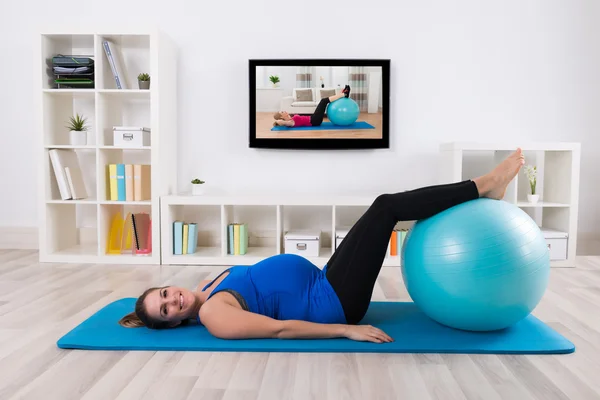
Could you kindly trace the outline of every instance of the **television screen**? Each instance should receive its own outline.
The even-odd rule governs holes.
[[[381,59],[312,59],[290,60],[262,60],[250,59],[249,64],[250,119],[249,132],[250,148],[323,149],[372,149],[389,147],[389,89],[390,61]]]

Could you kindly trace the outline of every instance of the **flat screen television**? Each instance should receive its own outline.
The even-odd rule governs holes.
[[[251,148],[294,149],[376,149],[389,148],[389,128],[390,60],[384,59],[249,59],[249,144]]]

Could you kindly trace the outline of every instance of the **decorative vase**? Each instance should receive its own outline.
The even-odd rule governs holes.
[[[324,88],[325,87],[323,82],[321,85],[321,88]]]
[[[139,88],[139,89],[144,90],[148,90],[150,86],[150,81],[142,81],[138,80]]]
[[[533,194],[528,194],[527,197],[529,202],[533,204],[537,203],[539,199],[539,195],[538,194],[532,195]]]
[[[192,184],[192,195],[200,195],[204,194],[204,185],[202,184]]]
[[[70,139],[70,144],[73,146],[86,146],[87,144],[87,132],[85,131],[72,131],[72,129],[69,133]]]

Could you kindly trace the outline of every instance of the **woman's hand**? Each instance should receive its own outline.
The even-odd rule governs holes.
[[[357,341],[368,341],[378,343],[382,343],[391,342],[394,340],[384,332],[377,328],[370,325],[347,325],[344,335],[346,338]]]

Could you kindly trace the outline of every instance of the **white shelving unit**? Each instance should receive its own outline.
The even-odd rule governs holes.
[[[251,265],[270,256],[284,253],[284,233],[291,230],[320,230],[322,234],[321,239],[321,249],[318,257],[305,257],[321,269],[335,251],[335,234],[338,229],[345,229],[354,224],[373,202],[377,196],[310,196],[304,197],[295,195],[285,196],[243,196],[239,195],[225,196],[177,196],[161,196],[162,264],[169,265]],[[175,255],[173,249],[173,224],[176,220],[198,223],[198,247],[195,254]],[[245,255],[227,255],[227,225],[234,222],[248,222],[249,248]],[[400,266],[400,256],[387,256],[383,266]],[[398,228],[410,227],[412,221],[397,224]]]
[[[528,180],[522,170],[507,188],[504,200],[514,204],[528,213],[538,224],[545,233],[555,231],[565,234],[566,255],[551,259],[551,265],[557,267],[574,267],[577,244],[577,230],[580,174],[580,143],[498,143],[454,142],[441,144],[440,149],[441,158],[440,167],[440,183],[455,182],[476,177],[489,171],[492,167],[505,158],[518,147],[522,148],[526,158],[526,165],[537,165],[538,171],[536,192],[540,195],[540,200],[536,204],[528,202],[527,195],[530,191]]]
[[[160,264],[160,196],[172,193],[177,188],[176,159],[177,105],[176,86],[176,50],[171,40],[158,29],[135,29],[126,27],[117,31],[89,30],[45,31],[40,34],[34,48],[38,62],[35,73],[39,179],[39,246],[41,262],[138,264]],[[107,254],[107,242],[112,218],[119,212],[124,219],[128,212],[149,212],[152,222],[153,251],[151,255]],[[109,201],[107,188],[108,182],[107,166],[111,163],[140,164],[151,164],[151,199],[146,201]],[[61,200],[53,168],[49,156],[49,149],[74,149],[78,157],[89,198],[81,200]],[[93,57],[95,67],[94,88],[87,89],[67,88],[55,88],[52,73],[52,57],[58,54]],[[151,145],[136,149],[120,148],[113,145],[112,127],[117,125],[126,126],[145,126],[151,128]],[[128,88],[118,90],[102,45],[104,39],[110,39],[117,46]],[[76,113],[82,114],[88,119],[87,146],[73,146],[69,144],[68,119]],[[138,90],[137,75],[143,71],[151,75],[150,90]]]

